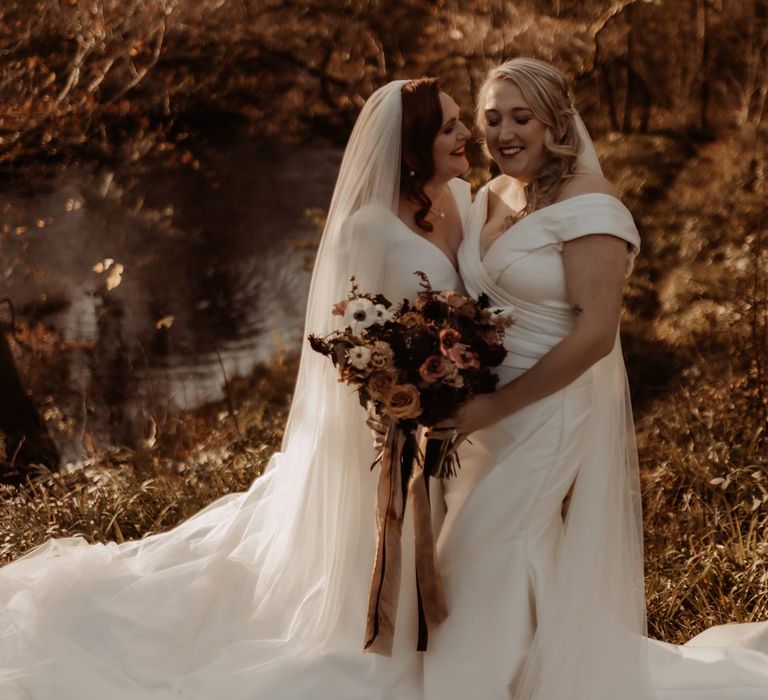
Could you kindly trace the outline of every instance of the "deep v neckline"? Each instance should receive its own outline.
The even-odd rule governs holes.
[[[459,274],[458,257],[458,247],[456,253],[456,262],[454,262],[446,251],[441,246],[410,228],[394,211],[393,214],[395,219],[401,224],[402,228],[412,236],[423,241],[429,246],[439,251],[442,257],[450,266],[456,274]],[[464,240],[464,225],[462,212],[457,199],[449,183],[448,186],[450,194],[453,199],[455,208],[459,215],[459,220],[461,228],[461,241],[459,247]]]
[[[483,226],[481,225],[478,230],[476,248],[479,260],[484,265],[494,247],[503,240],[518,226],[542,213],[547,212],[554,208],[584,197],[608,197],[622,204],[622,202],[612,195],[594,192],[581,194],[553,203],[535,211],[515,222],[501,233],[490,245],[482,255],[480,248],[481,242],[481,237]],[[488,196],[489,190],[487,185],[482,192],[484,200],[482,204],[484,216],[482,220],[483,224],[487,221],[488,215]]]

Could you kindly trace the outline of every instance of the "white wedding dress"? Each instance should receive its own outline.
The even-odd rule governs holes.
[[[327,580],[324,585],[341,588],[343,607],[319,645],[292,639],[291,624],[301,625],[300,612],[282,608],[260,611],[260,573],[251,564],[263,558],[266,517],[287,518],[281,507],[266,515],[262,510],[271,498],[283,506],[275,475],[293,467],[284,456],[246,492],[227,495],[170,531],[134,542],[89,545],[81,538],[54,539],[0,570],[0,699],[5,700],[132,700],[186,698],[201,700],[421,700],[422,655],[416,651],[417,631],[415,574],[413,567],[413,534],[410,518],[406,516],[403,538],[403,572],[394,650],[391,658],[363,652],[367,600],[375,550],[374,511],[377,471],[368,469],[374,458],[372,439],[351,388],[343,388],[356,423],[339,427],[338,440],[362,440],[364,459],[348,468],[359,477],[359,489],[351,493],[359,519],[345,530],[345,580]],[[378,280],[360,278],[361,291],[380,291],[394,302],[414,296],[420,282],[413,272],[424,271],[436,289],[455,289],[461,284],[456,269],[440,248],[411,230],[388,209],[375,203],[362,207],[344,223],[345,235],[355,235],[356,248],[374,256]],[[300,588],[311,557],[304,552],[295,569],[288,571],[282,585]],[[462,215],[468,214],[470,203],[469,185],[456,179],[449,185]],[[322,604],[323,590],[309,590],[292,597],[285,591],[285,601],[300,600],[298,608]],[[330,530],[334,513],[321,513],[317,522]],[[282,521],[286,537],[299,537],[288,518]],[[383,285],[369,290],[367,283]]]
[[[588,697],[592,700],[622,700],[629,697],[656,697],[660,700],[768,700],[768,624],[714,627],[681,648],[644,639],[635,659],[606,640],[613,634],[611,619],[596,623],[603,593],[590,591],[604,586],[602,567],[612,565],[590,557],[601,545],[601,528],[621,525],[595,491],[602,486],[595,480],[576,485],[571,503],[582,523],[596,510],[594,528],[570,519],[566,527],[590,533],[580,545],[567,544],[561,505],[584,464],[595,459],[594,444],[608,444],[604,431],[621,429],[594,419],[600,388],[596,373],[607,370],[593,367],[567,387],[472,435],[463,453],[459,477],[444,482],[447,513],[437,544],[450,615],[432,635],[424,660],[425,700],[456,700],[473,697],[494,700],[522,697],[516,691],[539,624],[552,630],[553,639],[542,642],[544,668],[551,678],[540,678],[535,697],[550,700]],[[592,233],[609,233],[628,242],[628,269],[639,248],[639,238],[629,211],[615,198],[602,194],[581,195],[537,211],[516,223],[496,240],[481,261],[478,238],[486,220],[488,187],[479,190],[458,258],[465,287],[471,295],[488,294],[492,304],[508,309],[517,319],[505,334],[508,355],[499,370],[501,385],[523,373],[572,330],[574,322],[567,296],[561,252],[565,241]],[[645,695],[635,695],[632,664],[648,661],[651,687]],[[614,363],[619,381],[615,383],[619,412],[625,384],[619,340],[613,353],[603,363]],[[568,634],[559,658],[556,637]],[[573,617],[583,605],[590,611],[583,620]],[[630,669],[625,680],[614,663]],[[627,441],[634,451],[633,431],[628,427]],[[636,490],[630,475],[626,491]],[[547,654],[557,659],[548,668]],[[618,486],[612,498],[622,497]]]
[[[0,700],[466,700],[472,698],[531,700],[768,700],[768,633],[764,624],[713,628],[683,648],[649,642],[643,635],[642,549],[638,507],[637,463],[619,342],[612,353],[569,386],[473,436],[473,445],[462,446],[460,476],[444,482],[446,514],[437,542],[450,616],[431,633],[427,653],[418,653],[413,527],[407,510],[403,530],[403,563],[392,657],[362,652],[375,547],[374,505],[377,481],[371,436],[353,390],[339,381],[330,361],[304,347],[282,449],[248,491],[227,495],[170,531],[133,542],[90,545],[80,538],[54,539],[0,570]],[[419,289],[415,271],[425,271],[435,289],[462,288],[458,274],[442,250],[404,225],[395,215],[401,170],[402,86],[402,79],[379,88],[364,105],[345,152],[310,285],[306,330],[323,336],[335,328],[330,306],[347,295],[352,274],[364,292],[382,292],[395,302]],[[477,239],[485,217],[485,188],[470,209],[469,186],[457,179],[449,185],[465,224],[459,259],[464,285],[472,295],[485,291],[496,305],[511,307],[517,320],[506,335],[509,355],[499,370],[503,382],[526,370],[572,328],[559,253],[568,237],[600,232],[624,238],[637,252],[637,232],[625,207],[604,195],[587,195],[535,212],[505,233],[481,262]],[[584,147],[578,163],[598,172],[600,166],[585,127],[577,120]],[[575,478],[566,521],[561,518],[561,503]]]

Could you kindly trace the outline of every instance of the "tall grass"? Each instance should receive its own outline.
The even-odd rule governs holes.
[[[236,423],[223,402],[173,417],[158,431],[154,445],[135,450],[118,447],[56,473],[43,473],[19,486],[0,486],[0,562],[8,562],[50,537],[81,536],[92,542],[122,541],[169,529],[223,494],[244,490],[261,474],[271,455],[278,450],[290,400],[296,368],[295,358],[278,358],[268,367],[258,368],[251,376],[230,381],[232,399],[236,409]]]
[[[627,328],[640,347],[639,355],[657,359],[636,375],[649,385],[634,385],[641,400],[637,416],[644,488],[647,586],[651,631],[660,638],[681,642],[713,623],[768,619],[768,383],[766,368],[768,360],[768,155],[765,132],[746,129],[702,146],[670,184],[665,196],[639,212],[646,245],[639,284],[654,288],[657,308],[649,319],[640,308],[629,314]],[[654,365],[664,381],[654,381]]]

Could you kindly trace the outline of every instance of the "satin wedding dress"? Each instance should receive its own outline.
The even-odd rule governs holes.
[[[377,471],[369,468],[375,456],[364,412],[346,385],[340,395],[351,415],[326,439],[360,443],[360,462],[344,466],[358,481],[345,476],[351,490],[343,504],[355,517],[338,528],[341,580],[323,580],[322,585],[338,589],[343,603],[330,629],[317,631],[319,641],[309,641],[312,630],[292,628],[303,625],[302,609],[326,605],[323,589],[304,590],[312,553],[303,550],[276,585],[287,589],[266,591],[253,562],[265,562],[263,552],[276,537],[312,537],[312,531],[301,532],[289,517],[290,494],[282,493],[277,473],[294,468],[285,454],[246,492],[227,495],[170,531],[133,542],[89,545],[81,538],[54,539],[0,570],[0,699],[5,700],[132,700],[186,698],[197,700],[421,700],[422,658],[417,651],[416,579],[414,574],[412,521],[406,516],[403,537],[403,572],[394,650],[391,658],[363,652],[367,600],[375,551],[374,511]],[[420,282],[413,272],[424,271],[436,289],[456,289],[461,284],[456,270],[442,249],[411,230],[387,207],[372,201],[343,222],[342,236],[355,236],[355,251],[371,258],[366,265],[347,261],[357,271],[362,291],[382,292],[394,302],[414,296]],[[456,179],[449,185],[461,215],[468,214],[470,203],[469,186]],[[335,512],[319,514],[312,527],[325,528],[321,542],[329,548]],[[318,500],[333,503],[333,494],[319,494]],[[268,517],[283,523],[270,532]],[[270,594],[270,610],[259,609]],[[280,608],[280,599],[297,609]],[[337,284],[349,289],[348,276]],[[313,406],[320,421],[322,404]]]
[[[631,562],[614,567],[598,558],[604,528],[627,530],[626,548],[639,533],[631,531],[632,504],[623,520],[613,513],[611,501],[640,495],[631,471],[637,473],[630,413],[611,423],[617,413],[623,413],[625,385],[619,338],[612,354],[566,387],[473,434],[463,453],[459,477],[444,482],[447,513],[436,545],[451,614],[432,635],[424,660],[425,700],[440,700],[478,697],[489,700],[516,698],[619,700],[630,697],[655,697],[661,700],[768,700],[768,624],[714,627],[682,648],[647,640],[638,620],[623,620],[618,597],[610,620],[600,609],[602,594],[610,606],[611,591],[602,576],[620,577]],[[608,233],[628,243],[628,272],[640,245],[631,214],[617,199],[603,194],[586,194],[548,206],[522,219],[497,238],[481,260],[478,238],[486,220],[488,187],[479,190],[459,254],[460,271],[469,294],[488,293],[492,303],[511,312],[517,320],[506,332],[508,355],[499,370],[501,386],[524,372],[572,330],[574,321],[567,294],[561,253],[566,241],[592,233]],[[629,457],[625,485],[617,481],[601,503],[602,481],[617,479],[618,464],[599,475],[592,465],[601,459],[595,444],[609,451],[605,430],[626,431]],[[642,596],[642,571],[634,585],[627,576],[627,595]],[[567,527],[562,519],[562,504],[575,481]],[[606,392],[609,409],[599,421],[600,391]],[[537,667],[525,668],[531,648],[540,656]],[[651,670],[649,679],[632,666],[643,664]],[[580,621],[577,616],[583,606],[588,611]],[[616,547],[615,557],[626,555]]]

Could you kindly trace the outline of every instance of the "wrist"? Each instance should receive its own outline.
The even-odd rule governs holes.
[[[493,409],[498,421],[512,414],[521,407],[517,405],[516,398],[516,386],[517,380],[513,380],[492,394],[493,398]]]

